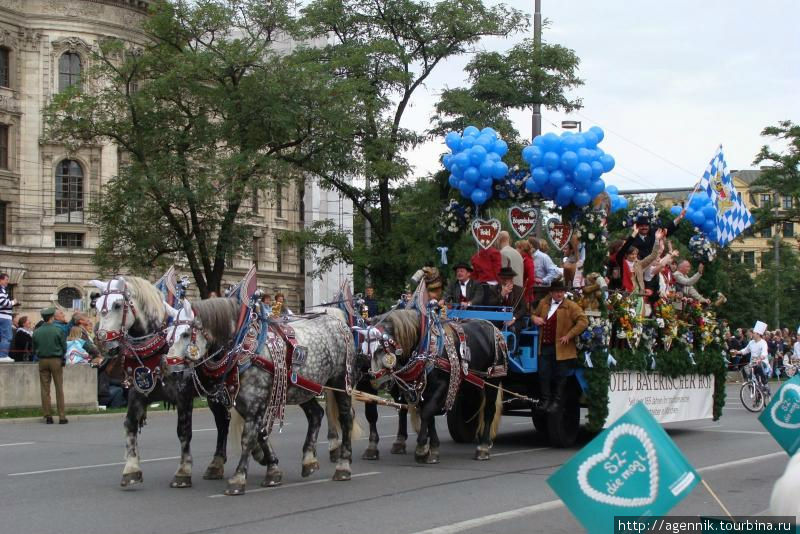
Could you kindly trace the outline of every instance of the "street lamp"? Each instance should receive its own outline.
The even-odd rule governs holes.
[[[561,127],[564,129],[573,129],[577,128],[580,134],[581,131],[582,133],[582,123],[581,121],[569,120],[565,120],[561,122]]]

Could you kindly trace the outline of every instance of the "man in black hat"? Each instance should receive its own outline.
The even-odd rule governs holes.
[[[651,232],[650,218],[643,216],[639,216],[636,221],[634,227],[637,231],[637,234],[626,242],[623,248],[627,249],[633,246],[638,250],[638,259],[643,259],[650,255],[655,244],[655,231]],[[686,210],[684,208],[679,215],[672,221],[663,226],[667,233],[667,236],[671,235],[677,228],[678,224],[685,214]]]
[[[483,305],[483,286],[471,279],[472,268],[469,264],[461,262],[455,265],[453,269],[457,278],[449,283],[444,295],[445,302],[454,307],[466,308],[473,305]]]
[[[513,309],[513,316],[511,320],[507,321],[505,325],[517,335],[523,326],[523,318],[527,313],[527,304],[524,298],[524,290],[521,286],[514,284],[514,280],[516,273],[511,267],[503,267],[499,272],[498,276],[499,284],[493,287],[493,294],[489,305],[498,306],[509,307]]]

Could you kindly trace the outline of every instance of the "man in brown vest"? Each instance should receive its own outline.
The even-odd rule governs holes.
[[[577,350],[575,340],[588,326],[588,320],[582,308],[575,302],[565,299],[565,288],[562,282],[555,282],[549,289],[549,294],[540,301],[533,316],[533,323],[539,327],[540,331],[539,339],[538,370],[541,397],[539,409],[554,414],[562,408],[564,394],[570,371],[577,366]]]

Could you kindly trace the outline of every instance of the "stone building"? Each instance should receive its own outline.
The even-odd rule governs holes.
[[[139,44],[145,36],[136,29],[147,14],[148,0],[0,0],[0,270],[10,274],[10,288],[15,298],[23,303],[20,313],[33,312],[55,303],[67,308],[86,306],[91,289],[85,282],[98,275],[91,258],[98,241],[98,230],[88,223],[87,207],[99,194],[102,184],[118,173],[119,157],[117,147],[111,144],[88,146],[68,155],[64,147],[44,142],[43,110],[55,94],[78,81],[91,62],[99,40],[110,36]],[[352,207],[336,195],[323,190],[310,180],[306,188],[293,185],[268,196],[262,192],[254,197],[250,208],[257,216],[251,256],[231,260],[225,282],[236,282],[255,260],[259,270],[259,285],[271,293],[283,291],[292,310],[302,310],[306,303],[319,302],[330,297],[340,282],[352,275],[348,266],[334,271],[323,281],[306,286],[304,258],[280,243],[280,232],[300,228],[305,222],[346,213],[340,226],[352,229]]]

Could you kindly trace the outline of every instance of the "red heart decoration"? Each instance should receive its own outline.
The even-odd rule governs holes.
[[[572,237],[573,229],[571,225],[560,221],[556,218],[550,218],[547,223],[547,235],[552,244],[559,250],[563,250]]]
[[[476,219],[472,221],[471,228],[472,235],[479,247],[486,249],[490,247],[496,240],[501,229],[501,222],[497,219],[494,218],[489,220]]]
[[[508,211],[509,222],[513,231],[520,239],[524,238],[534,230],[539,218],[539,210],[536,208],[527,208],[516,206],[512,206]]]

